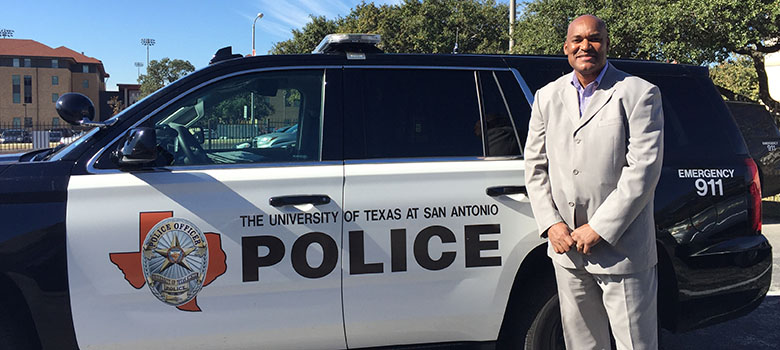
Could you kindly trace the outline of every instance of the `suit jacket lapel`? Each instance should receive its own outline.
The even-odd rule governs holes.
[[[614,86],[616,82],[616,70],[610,65],[604,75],[600,84],[592,96],[582,116],[576,125],[577,125],[575,132],[578,130],[593,118],[597,112],[603,108],[609,101],[614,91]],[[577,101],[576,91],[575,89],[575,101]]]
[[[573,126],[577,126],[580,122],[579,109],[579,100],[576,88],[571,84],[573,72],[566,75],[564,80],[560,83],[564,85],[558,91],[559,97],[563,102],[565,109],[564,113],[568,116]]]

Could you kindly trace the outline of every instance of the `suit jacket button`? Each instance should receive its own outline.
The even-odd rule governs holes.
[[[568,202],[568,204],[570,207],[574,207],[575,203],[573,202]]]
[[[578,175],[579,173],[580,172],[576,169],[574,169],[573,172],[574,175]]]
[[[580,144],[582,140],[581,139],[577,139],[575,140],[576,144]]]

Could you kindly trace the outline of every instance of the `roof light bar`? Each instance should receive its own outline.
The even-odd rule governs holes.
[[[351,52],[374,53],[381,53],[382,51],[375,46],[381,41],[381,36],[378,34],[341,33],[338,34],[330,34],[325,36],[312,53],[318,54],[323,53],[336,53]]]

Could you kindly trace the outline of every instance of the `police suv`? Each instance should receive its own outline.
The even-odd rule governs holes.
[[[313,55],[243,57],[221,49],[208,66],[173,83],[104,122],[91,121],[95,109],[84,95],[64,94],[56,104],[61,117],[72,124],[96,127],[62,149],[34,151],[0,164],[0,214],[4,227],[0,235],[0,349],[91,349],[328,349],[425,347],[563,349],[552,265],[536,227],[524,186],[523,149],[534,91],[570,70],[564,57],[386,54],[377,49],[378,35],[336,35],[327,37]],[[659,312],[662,327],[681,332],[736,317],[755,309],[768,291],[771,274],[771,248],[761,231],[761,197],[757,169],[734,122],[703,67],[611,59],[612,65],[659,85],[663,95],[666,140],[663,171],[655,199],[659,269]],[[296,129],[285,147],[259,147],[254,138],[294,125]]]

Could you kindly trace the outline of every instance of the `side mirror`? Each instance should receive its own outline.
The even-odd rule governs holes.
[[[157,158],[157,142],[155,129],[148,127],[138,127],[131,130],[128,134],[124,142],[120,143],[114,153],[115,158],[119,165],[131,166],[154,162]]]
[[[88,97],[80,93],[66,93],[59,97],[55,106],[57,112],[62,119],[72,125],[80,125],[84,119],[91,122],[94,117],[95,113],[94,105]]]
[[[60,117],[71,125],[90,126],[103,128],[112,125],[116,122],[115,118],[105,122],[94,122],[95,110],[93,102],[86,96],[80,93],[66,93],[59,97],[55,105],[55,108]]]

